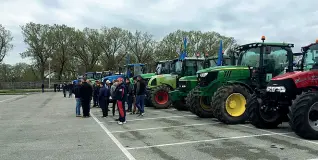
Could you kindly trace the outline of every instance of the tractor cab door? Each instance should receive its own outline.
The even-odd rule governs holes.
[[[304,60],[304,69],[307,70],[314,70],[318,69],[318,44],[316,44],[311,46],[310,46],[305,55]]]

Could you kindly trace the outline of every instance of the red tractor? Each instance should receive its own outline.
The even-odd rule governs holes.
[[[316,42],[302,48],[303,57],[297,67],[297,71],[290,72],[274,77],[267,85],[267,89],[258,89],[247,102],[246,107],[247,108],[251,124],[258,128],[268,129],[271,128],[275,128],[283,122],[289,121],[289,124],[295,133],[299,136],[306,139],[318,139],[318,39]]]

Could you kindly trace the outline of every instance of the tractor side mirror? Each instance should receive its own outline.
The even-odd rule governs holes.
[[[271,47],[267,46],[266,46],[265,50],[265,54],[270,54],[271,52]]]

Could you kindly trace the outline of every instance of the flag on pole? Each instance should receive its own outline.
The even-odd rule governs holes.
[[[222,65],[223,57],[223,53],[222,40],[220,42],[219,52],[218,53],[218,57],[217,66],[221,66]]]

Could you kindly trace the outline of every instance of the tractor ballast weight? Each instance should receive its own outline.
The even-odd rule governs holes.
[[[298,71],[294,71],[277,76],[271,79],[266,88],[259,89],[248,101],[246,105],[251,123],[256,127],[265,129],[268,128],[276,128],[283,122],[289,121],[289,124],[294,132],[299,136],[306,139],[312,139],[317,140],[318,138],[318,85],[318,41],[302,48],[303,55],[298,67],[297,68]]]
[[[235,48],[234,52],[239,57],[238,60],[237,66],[223,66],[210,68],[198,71],[197,73],[199,85],[188,94],[187,100],[188,106],[192,107],[191,112],[202,118],[216,117],[220,121],[227,124],[235,124],[244,123],[248,118],[245,107],[246,101],[257,87],[262,88],[266,87],[267,82],[273,77],[281,73],[287,65],[288,71],[293,67],[291,61],[293,54],[291,48],[295,45],[286,43],[270,43],[262,41],[264,42],[251,43],[239,46]],[[204,102],[207,101],[204,105],[197,105]]]
[[[195,75],[197,69],[195,67],[203,68],[203,66],[204,58],[186,57],[182,60],[178,59],[173,60],[171,64],[171,73],[169,74],[164,74],[153,76],[149,81],[147,87],[148,92],[150,95],[150,99],[152,103],[153,106],[158,109],[162,109],[169,108],[171,104],[171,101],[169,96],[169,92],[176,89],[178,85],[180,77]]]

